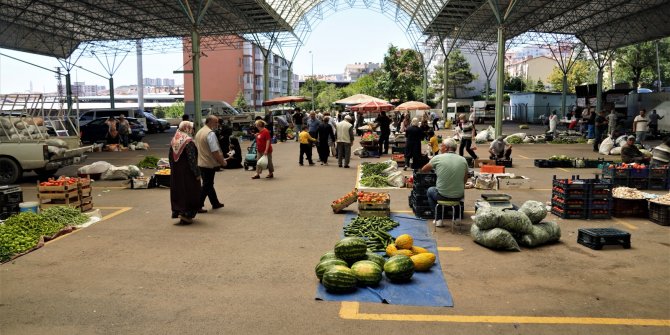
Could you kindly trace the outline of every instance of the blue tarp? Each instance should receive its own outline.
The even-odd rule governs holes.
[[[405,305],[447,307],[453,307],[453,301],[442,272],[442,268],[438,257],[434,266],[428,272],[415,272],[410,282],[400,284],[390,282],[385,276],[377,287],[359,287],[351,293],[341,293],[335,294],[327,292],[321,283],[317,285],[316,300],[341,301],[378,302],[392,304]],[[418,219],[412,216],[391,214],[391,218],[401,224],[389,232],[394,237],[404,234],[409,234],[413,237],[415,245],[423,247],[438,256],[436,243],[430,234],[424,219]],[[345,225],[356,216],[352,213],[345,218]]]

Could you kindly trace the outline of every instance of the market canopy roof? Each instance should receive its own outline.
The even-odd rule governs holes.
[[[498,18],[505,18],[505,35],[508,39],[529,31],[575,35],[595,51],[600,51],[649,40],[670,36],[670,0],[408,0],[393,0],[376,2],[363,0],[159,0],[112,1],[60,0],[0,0],[0,47],[63,58],[67,58],[83,42],[98,41],[145,39],[168,37],[190,37],[194,25],[202,36],[210,36],[276,33],[303,39],[313,28],[313,19],[323,19],[325,11],[331,8],[338,9],[372,7],[399,22],[401,17],[408,30],[415,28],[423,35],[462,41],[480,41],[484,43],[495,43],[497,36]]]
[[[400,111],[423,110],[427,110],[431,109],[430,106],[424,103],[416,101],[409,101],[399,105],[394,109]]]
[[[356,94],[349,97],[333,102],[333,104],[346,105],[356,105],[364,103],[371,102],[388,103],[388,102],[382,99],[363,94]]]

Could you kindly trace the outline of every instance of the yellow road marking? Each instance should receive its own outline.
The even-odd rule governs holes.
[[[618,219],[614,217],[611,218],[616,222],[614,223],[620,224],[632,230],[636,230],[639,229],[638,227],[625,221]]]
[[[463,249],[459,247],[437,247],[438,251],[452,251],[456,252],[459,251],[463,251]]]
[[[409,210],[398,210],[400,211],[394,210],[393,213],[413,213],[413,211]]]
[[[524,159],[529,159],[531,158],[522,155],[518,155],[518,157],[520,157]]]
[[[488,323],[511,324],[570,324],[593,325],[615,325],[638,326],[651,326],[670,327],[670,319],[637,319],[615,318],[575,317],[548,317],[526,316],[487,316],[465,315],[433,315],[411,314],[389,314],[367,313],[360,313],[359,308],[360,304],[357,302],[342,302],[339,314],[340,318],[351,320],[390,321],[438,322],[461,323]]]
[[[562,168],[558,167],[560,168],[556,168],[558,169],[566,172],[571,172],[569,170]]]
[[[103,217],[100,221],[104,221],[105,220],[116,216],[132,209],[134,207],[97,207],[93,209],[117,209],[116,211]],[[72,232],[60,236],[56,238],[46,242],[45,241],[45,245],[60,239],[66,237],[83,230],[85,228],[77,228],[77,229],[72,231]]]

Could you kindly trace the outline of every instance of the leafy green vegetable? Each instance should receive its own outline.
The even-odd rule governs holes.
[[[157,164],[159,160],[159,158],[151,155],[147,155],[139,162],[137,166],[140,168],[157,168]]]
[[[362,177],[367,177],[375,175],[382,175],[382,172],[386,169],[390,167],[390,164],[387,162],[383,162],[381,163],[364,163],[361,170],[362,172]]]
[[[509,136],[506,140],[508,144],[518,144],[523,143],[523,139],[517,136]]]
[[[389,186],[388,182],[387,181],[387,177],[379,175],[373,175],[366,177],[362,177],[360,180],[360,184],[363,186],[376,188]]]

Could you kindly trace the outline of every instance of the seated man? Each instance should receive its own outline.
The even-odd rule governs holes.
[[[627,137],[627,143],[622,146],[621,153],[622,163],[648,163],[650,159],[645,156],[637,147],[635,144],[636,137],[633,134]]]
[[[425,165],[421,169],[422,172],[429,172],[434,169],[437,177],[436,186],[430,187],[427,191],[428,202],[433,210],[436,206],[438,200],[452,200],[461,201],[464,196],[465,183],[468,178],[468,166],[465,158],[455,153],[456,149],[456,142],[450,138],[444,140],[440,146],[440,150],[441,154],[435,156]],[[437,227],[443,227],[441,219],[434,222]]]
[[[511,155],[511,151],[512,145],[508,144],[504,141],[503,136],[499,136],[497,139],[492,142],[489,149],[490,157],[492,160],[504,158],[509,161]]]
[[[670,137],[666,137],[664,141],[659,145],[655,147],[652,151],[652,164],[655,166],[659,166],[666,165],[670,163]]]

